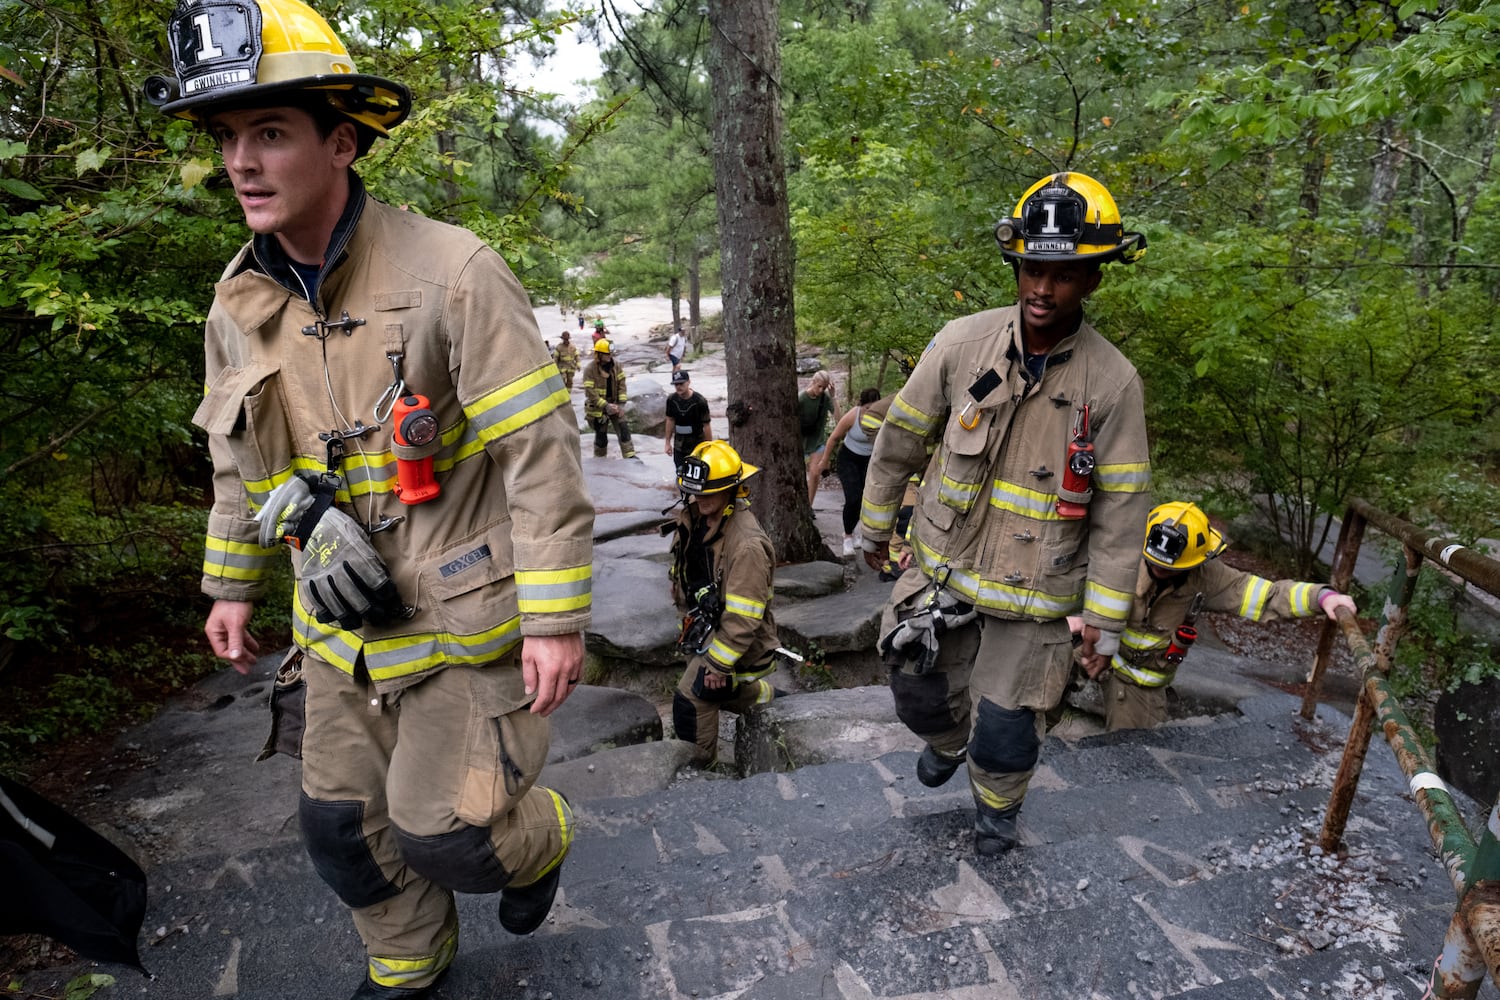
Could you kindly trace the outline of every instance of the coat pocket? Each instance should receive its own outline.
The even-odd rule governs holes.
[[[1067,520],[1048,522],[1043,530],[1040,552],[1040,572],[1045,576],[1057,576],[1071,573],[1082,565],[1080,556],[1084,541],[1087,522],[1083,520]]]
[[[951,417],[944,432],[941,448],[941,461],[937,469],[939,478],[934,485],[937,502],[948,509],[963,513],[969,512],[977,502],[987,496],[992,471],[988,461],[990,439],[995,427],[996,410],[991,408],[955,414]]]
[[[225,368],[216,376],[191,421],[211,434],[225,437],[242,480],[249,484],[264,482],[287,465],[289,458],[290,426],[280,385],[279,368],[273,365],[253,364],[243,368]]]
[[[443,549],[427,560],[421,572],[420,590],[427,597],[441,630],[455,636],[470,636],[510,620],[519,614],[514,584],[514,553],[511,535],[512,521],[507,517]]]

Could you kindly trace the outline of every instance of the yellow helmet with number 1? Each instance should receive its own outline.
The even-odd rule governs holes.
[[[1086,260],[1136,262],[1147,252],[1144,234],[1124,231],[1117,205],[1107,188],[1092,177],[1076,172],[1064,172],[1050,175],[1033,184],[1018,202],[1012,215],[996,224],[995,235],[1005,258],[1015,261],[1030,259],[1065,261]]]
[[[300,0],[180,0],[168,21],[168,38],[174,77],[153,76],[145,82],[146,99],[167,113],[197,122],[205,112],[215,108],[270,106],[291,95],[317,95],[337,112],[383,135],[406,118],[411,109],[411,94],[404,85],[380,77],[358,73],[346,47],[322,16]]]
[[[1161,504],[1152,509],[1148,518],[1143,554],[1147,561],[1165,569],[1178,571],[1189,569],[1218,556],[1228,546],[1223,536],[1210,525],[1207,515],[1193,503],[1180,501]]]

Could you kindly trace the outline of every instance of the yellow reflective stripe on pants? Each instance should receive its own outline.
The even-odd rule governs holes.
[[[458,943],[458,932],[455,927],[436,954],[412,958],[369,956],[368,973],[370,980],[380,986],[396,988],[415,988],[428,985],[452,962],[456,954]]]

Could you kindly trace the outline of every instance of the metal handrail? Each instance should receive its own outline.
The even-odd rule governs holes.
[[[1302,716],[1311,719],[1336,630],[1342,632],[1363,678],[1360,693],[1320,835],[1320,847],[1331,852],[1340,846],[1374,724],[1378,722],[1405,776],[1458,899],[1434,973],[1430,995],[1445,1000],[1473,1000],[1486,974],[1500,988],[1500,819],[1500,799],[1493,805],[1477,845],[1445,784],[1441,780],[1387,680],[1397,643],[1408,627],[1408,609],[1424,557],[1432,559],[1461,578],[1493,594],[1500,595],[1500,563],[1455,542],[1428,533],[1357,498],[1350,499],[1335,552],[1332,583],[1340,591],[1347,590],[1367,523],[1402,542],[1404,559],[1392,578],[1374,650],[1370,646],[1354,614],[1343,608],[1325,625],[1303,703]]]

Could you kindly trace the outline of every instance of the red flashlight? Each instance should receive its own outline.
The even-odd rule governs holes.
[[[392,413],[395,426],[392,436],[398,446],[422,448],[436,441],[439,431],[439,424],[427,398],[418,393],[401,397],[394,406]],[[440,486],[435,482],[433,456],[429,454],[421,459],[397,459],[397,480],[395,491],[397,497],[403,504],[414,505],[436,498],[440,492]]]

